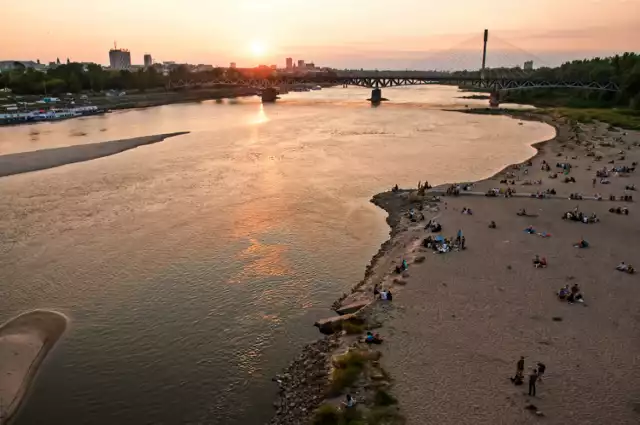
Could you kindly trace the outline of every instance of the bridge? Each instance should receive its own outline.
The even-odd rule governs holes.
[[[180,80],[170,82],[170,86],[175,88],[208,85],[232,85],[258,88],[262,90],[263,101],[275,101],[277,93],[276,87],[293,86],[303,84],[314,84],[352,86],[358,86],[372,89],[371,102],[378,102],[382,100],[381,89],[386,87],[420,85],[452,85],[491,91],[491,104],[497,106],[499,102],[500,92],[525,89],[546,88],[581,89],[614,92],[620,91],[618,84],[612,81],[556,81],[532,76],[532,70],[514,68],[506,72],[498,72],[494,69],[487,67],[487,51],[489,32],[485,29],[482,57],[482,64],[478,71],[470,71],[439,72],[433,71],[342,71],[302,75],[279,73],[262,76],[253,76],[227,72],[223,76],[206,81]]]

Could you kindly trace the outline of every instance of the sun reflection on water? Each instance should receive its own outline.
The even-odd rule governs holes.
[[[256,124],[261,124],[265,123],[269,121],[269,119],[265,112],[264,107],[263,103],[259,104],[259,108],[257,113],[255,117],[251,120],[251,124],[258,125]]]

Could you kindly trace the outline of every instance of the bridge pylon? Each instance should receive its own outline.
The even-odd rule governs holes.
[[[481,78],[483,81],[485,78],[486,58],[488,39],[488,29],[485,29],[484,32],[483,52],[482,61],[481,74],[480,72]]]

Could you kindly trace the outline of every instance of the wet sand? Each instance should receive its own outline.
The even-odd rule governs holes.
[[[0,156],[0,177],[40,170],[51,168],[73,163],[87,161],[123,152],[141,146],[160,142],[168,138],[186,134],[190,132],[177,132],[171,133],[104,142],[71,146],[4,155]]]
[[[57,312],[37,310],[20,315],[0,326],[0,405],[2,409],[0,413],[0,422],[7,420],[16,412],[22,401],[42,362],[65,330],[67,322],[66,317]]]
[[[578,134],[563,120],[548,120],[558,131],[556,139],[537,145],[539,151],[529,167],[505,169],[493,177],[475,184],[471,191],[484,193],[487,189],[507,186],[499,183],[509,171],[514,173],[515,189],[520,193],[556,188],[556,199],[513,198],[476,196],[443,197],[433,210],[424,209],[426,219],[436,217],[443,226],[443,236],[454,238],[459,228],[464,232],[467,250],[438,255],[420,245],[428,233],[423,222],[411,222],[405,215],[412,206],[409,192],[376,195],[374,202],[390,212],[391,238],[368,272],[364,283],[341,304],[371,298],[374,283],[392,289],[395,296],[392,305],[374,304],[373,313],[383,324],[382,364],[394,379],[394,391],[408,424],[527,424],[542,421],[551,424],[637,424],[640,419],[640,306],[640,274],[631,275],[614,270],[620,261],[640,267],[640,221],[635,202],[608,202],[609,195],[639,194],[625,189],[626,184],[640,186],[640,170],[625,176],[611,176],[607,185],[591,183],[597,169],[640,161],[640,132],[610,131],[605,124],[581,124]],[[525,375],[540,361],[548,366],[543,381],[537,384],[537,397],[527,396],[527,384],[515,387],[510,381],[520,355],[526,356]],[[571,162],[576,183],[564,183],[540,169],[543,159],[550,164],[554,173],[558,162]],[[567,304],[556,297],[558,288],[579,283],[586,303]],[[593,224],[562,220],[562,214],[577,207],[585,213],[596,213],[601,222]],[[600,193],[606,200],[568,200],[570,192],[590,196]],[[402,278],[391,270],[405,258],[411,266]],[[533,268],[532,259],[537,254],[548,259],[548,268]],[[530,225],[553,236],[545,238],[523,232]],[[630,215],[610,214],[609,207],[628,206]],[[591,142],[602,161],[585,155]],[[572,246],[583,237],[591,246],[581,250]],[[520,208],[539,215],[534,218],[515,215]],[[525,180],[542,180],[542,185],[522,185]],[[472,208],[473,215],[460,214],[463,207]],[[497,230],[487,227],[492,219],[497,223]],[[624,149],[626,158],[621,161],[619,151]]]

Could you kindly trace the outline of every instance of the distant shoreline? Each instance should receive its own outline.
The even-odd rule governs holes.
[[[35,310],[20,315],[4,323],[0,328],[0,395],[1,405],[3,409],[0,413],[0,422],[8,421],[17,411],[20,406],[44,359],[64,332],[68,321],[66,317],[59,312],[40,310]]]
[[[187,131],[148,136],[87,144],[25,152],[9,154],[0,156],[0,177],[24,173],[52,168],[74,163],[87,161],[120,153],[137,147],[160,142],[167,138],[187,134]]]

